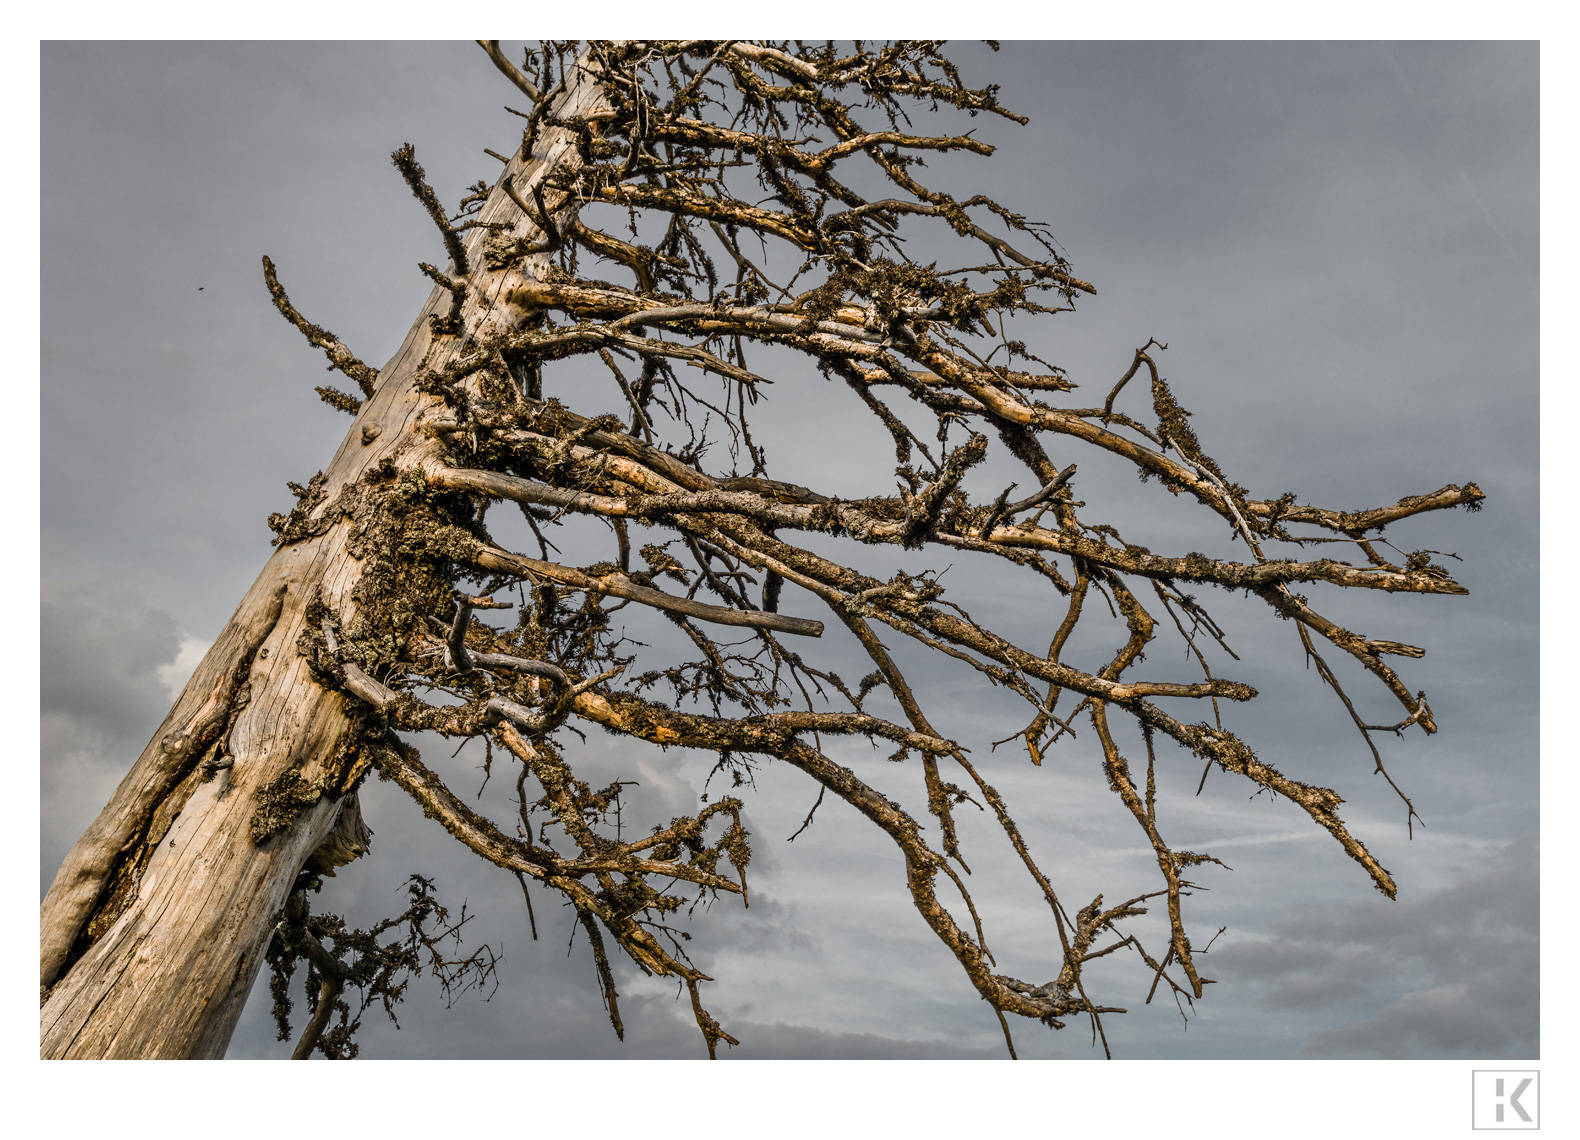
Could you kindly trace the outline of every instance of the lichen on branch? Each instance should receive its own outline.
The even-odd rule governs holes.
[[[361,576],[350,606],[315,608],[298,645],[358,718],[354,747],[474,854],[565,900],[586,936],[611,1025],[623,1034],[610,942],[638,971],[683,982],[710,1055],[733,1039],[704,1007],[680,918],[720,894],[746,900],[750,841],[733,795],[640,833],[627,822],[621,781],[599,788],[579,775],[578,724],[642,745],[705,751],[740,788],[759,757],[785,762],[868,819],[903,855],[910,900],[1011,1034],[1006,1013],[1057,1026],[1118,1011],[1088,995],[1087,963],[1132,950],[1180,1002],[1194,1003],[1209,982],[1187,930],[1190,878],[1218,861],[1171,845],[1155,741],[1167,736],[1200,761],[1299,805],[1391,897],[1396,883],[1339,817],[1340,794],[1284,774],[1224,725],[1225,711],[1258,696],[1197,589],[1298,626],[1303,644],[1362,732],[1436,729],[1427,702],[1379,658],[1422,650],[1343,628],[1294,587],[1452,595],[1466,591],[1422,550],[1390,561],[1384,527],[1484,498],[1473,482],[1362,511],[1302,503],[1294,493],[1256,495],[1206,451],[1215,427],[1187,413],[1188,384],[1161,374],[1163,344],[1148,338],[1101,406],[1081,407],[1077,380],[1029,346],[1098,287],[1075,274],[1044,225],[986,195],[956,196],[926,182],[925,156],[992,157],[977,116],[1021,122],[991,87],[969,88],[934,40],[838,48],[791,42],[637,41],[541,44],[516,67],[493,40],[478,43],[532,107],[517,154],[450,219],[408,145],[393,160],[441,233],[450,267],[420,266],[439,288],[400,441],[380,440],[386,461],[334,495],[312,481],[274,525],[284,546],[349,526]],[[1059,747],[1092,764],[1144,839],[1161,886],[1111,907],[1098,897],[1071,915],[1010,807],[982,772],[1011,761],[951,735],[917,674],[934,660],[1025,703],[1007,735],[1038,765]],[[970,867],[953,812],[968,802],[989,811],[1047,906],[1052,953],[1021,965],[1041,983],[1000,973],[964,877]],[[868,493],[854,497],[789,482],[752,428],[763,404],[816,399],[820,416],[871,416],[884,446],[862,456]],[[1091,505],[1102,489],[1082,465],[1095,449],[1162,486],[1171,510],[1234,542],[1232,555],[1153,549],[1127,539]],[[486,780],[504,763],[515,792],[509,826],[467,803],[400,736],[418,730],[483,742]],[[976,565],[1020,578],[1051,600],[1046,650],[1031,619],[995,629],[968,610]],[[1314,647],[1320,638],[1354,656],[1405,711],[1399,725],[1368,725]],[[255,838],[263,842],[325,788],[286,772],[259,804]],[[880,740],[895,765],[859,774],[831,759],[824,737]],[[353,376],[342,345],[291,310],[266,259],[268,282],[281,311]],[[489,531],[491,508],[520,514],[538,552],[512,551]],[[1152,954],[1132,931],[1154,897],[1167,909],[1168,946]],[[613,614],[650,610],[668,642],[638,645]],[[1179,635],[1184,667],[1148,662],[1149,645]],[[552,550],[560,534],[603,555],[581,564]],[[314,956],[300,917],[279,953]],[[862,707],[881,688],[900,709],[893,721]],[[1126,753],[1121,724],[1145,743],[1145,775]],[[899,564],[887,579],[869,572],[865,546]],[[847,685],[834,665],[858,659],[866,679]],[[356,399],[325,390],[329,403],[359,413]],[[322,965],[326,1007],[339,968]]]

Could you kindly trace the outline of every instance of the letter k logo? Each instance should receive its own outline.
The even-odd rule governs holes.
[[[1532,1078],[1525,1078],[1519,1082],[1512,1094],[1508,1096],[1508,1106],[1513,1108],[1522,1122],[1529,1122],[1533,1119],[1520,1103],[1520,1099],[1532,1082]],[[1495,1120],[1500,1123],[1505,1120],[1505,1106],[1502,1102],[1505,1091],[1505,1080],[1500,1077],[1495,1080],[1495,1093],[1499,1099],[1495,1106]]]

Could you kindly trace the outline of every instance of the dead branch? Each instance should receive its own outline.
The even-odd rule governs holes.
[[[1057,1026],[1084,1014],[1107,1050],[1095,974],[1129,948],[1186,1010],[1206,988],[1188,932],[1189,870],[1218,860],[1169,845],[1155,736],[1300,807],[1392,898],[1395,881],[1339,817],[1340,794],[1282,773],[1225,726],[1229,705],[1258,697],[1250,684],[1216,675],[1225,632],[1181,584],[1206,583],[1271,619],[1296,620],[1303,649],[1341,700],[1390,783],[1372,733],[1437,730],[1429,707],[1381,657],[1420,657],[1421,648],[1344,629],[1292,590],[1298,584],[1439,596],[1467,592],[1422,549],[1388,562],[1382,528],[1484,498],[1473,482],[1357,512],[1251,495],[1208,456],[1145,343],[1100,407],[1068,407],[1076,382],[1008,330],[1068,309],[1096,287],[1075,275],[1046,228],[984,194],[958,199],[928,184],[924,155],[992,156],[995,145],[970,133],[925,133],[926,112],[937,104],[1019,121],[990,88],[969,89],[934,41],[864,44],[846,58],[796,42],[688,41],[549,42],[513,66],[491,39],[482,50],[534,107],[497,183],[475,185],[452,224],[407,144],[391,157],[442,235],[450,266],[419,265],[451,298],[390,390],[400,409],[379,465],[298,489],[305,505],[279,523],[283,544],[340,541],[295,647],[349,726],[336,750],[379,770],[478,858],[561,895],[586,936],[609,1021],[623,1037],[618,971],[632,968],[685,983],[708,1054],[735,1040],[705,1009],[677,916],[721,895],[746,898],[750,839],[733,796],[629,834],[621,787],[589,784],[572,735],[580,722],[640,745],[708,751],[742,785],[754,756],[779,759],[858,812],[896,846],[913,906],[996,1014],[1012,1052],[1007,1013]],[[1119,816],[1144,834],[1159,888],[1105,908],[1101,895],[1071,916],[1054,886],[1070,869],[1041,867],[1011,805],[957,739],[917,678],[916,659],[1027,702],[1014,733],[1039,765],[1086,714]],[[871,415],[895,454],[864,456],[867,494],[834,495],[835,474],[789,483],[753,428],[762,402],[799,398],[795,363],[836,383],[816,391],[818,416]],[[1035,984],[999,971],[968,884],[960,805],[988,811],[1048,909],[1046,950],[1019,970],[1053,980]],[[1121,537],[1066,453],[1095,448],[1170,492],[1172,509],[1221,543],[1227,522],[1246,559],[1159,552]],[[348,957],[303,905],[281,919],[277,958],[308,961],[317,997],[298,1052],[346,1048]],[[513,767],[512,833],[426,767],[401,734],[424,731],[483,741],[488,764]],[[229,725],[241,672],[225,672],[171,724],[162,788],[188,777]],[[78,922],[45,959],[52,983],[127,851],[151,833],[153,804],[78,871]],[[1407,711],[1398,725],[1369,725],[1316,650],[1310,630],[1352,655]],[[291,307],[266,257],[265,277],[278,309],[370,396],[378,374]],[[1064,603],[1019,605],[1011,621],[984,621],[978,565]],[[822,638],[823,622],[779,613],[787,583],[820,600],[847,632],[793,652],[779,635]],[[543,557],[503,550],[483,522],[495,502],[521,510]],[[633,645],[610,616],[629,603],[662,611],[674,646]],[[893,765],[859,773],[829,758],[824,735],[886,742]],[[1155,959],[1128,930],[1154,896],[1166,899],[1169,946]],[[1295,524],[1316,528],[1366,564],[1300,556]],[[920,229],[951,248],[947,271],[914,259],[905,241]],[[584,567],[549,557],[555,528],[603,553]],[[1179,635],[1186,666],[1142,665],[1151,644]],[[520,591],[513,630],[489,625],[495,591]],[[900,704],[899,724],[862,709],[877,685]],[[1119,744],[1127,723],[1145,740],[1145,779]],[[1210,701],[1213,723],[1188,723],[1176,701]],[[578,257],[589,251],[623,282],[591,279]],[[853,651],[866,679],[847,686],[834,666]],[[1148,582],[1172,621],[1159,624],[1135,584]],[[1129,384],[1146,367],[1153,397],[1139,408]],[[330,404],[357,413],[356,398],[321,388]],[[258,643],[231,646],[238,671]]]

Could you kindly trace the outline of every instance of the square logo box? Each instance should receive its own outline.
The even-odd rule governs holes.
[[[1539,1072],[1535,1070],[1477,1070],[1472,1072],[1472,1128],[1479,1130],[1539,1130]]]

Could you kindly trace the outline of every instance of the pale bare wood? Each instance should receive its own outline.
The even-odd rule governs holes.
[[[181,766],[204,740],[223,725],[235,684],[232,672],[240,661],[255,654],[279,618],[283,596],[278,589],[260,591],[255,585],[198,667],[168,716],[102,811],[66,857],[44,901],[41,925],[41,986],[53,985],[79,931],[102,893],[116,856],[131,842],[179,781]]]
[[[350,620],[362,565],[346,551],[352,523],[340,518],[317,535],[283,546],[274,554],[204,659],[159,733],[66,860],[41,906],[41,1056],[48,1058],[165,1058],[222,1057],[263,960],[273,921],[303,864],[321,846],[340,816],[341,799],[327,793],[280,834],[258,845],[250,834],[258,790],[287,772],[311,783],[331,776],[325,764],[340,754],[348,727],[345,694],[322,687],[294,648],[304,626],[310,583],[330,610]],[[429,317],[449,310],[451,293],[436,286],[324,474],[320,517],[341,492],[387,460],[403,471],[417,464],[431,440],[413,429],[440,402],[414,387],[421,368],[448,366],[460,346],[456,338],[436,338]],[[223,683],[255,638],[283,586],[285,594],[247,678],[252,698],[230,732],[232,766],[196,788],[149,858],[130,903],[113,923],[74,963],[69,955],[104,893],[116,855],[137,839],[155,809],[176,788],[170,773],[191,758],[189,752],[167,753],[160,741],[217,709],[215,692],[229,701]],[[503,292],[544,271],[541,254],[502,272],[484,268],[481,245],[495,231],[480,226],[464,234],[472,272],[463,315],[468,328],[512,327],[522,311],[503,302]],[[546,126],[536,154],[514,156],[501,177],[529,189],[558,165],[578,163],[572,132]],[[477,217],[529,240],[540,235],[497,185]],[[599,110],[600,92],[580,71],[557,102],[555,114],[572,119]]]

